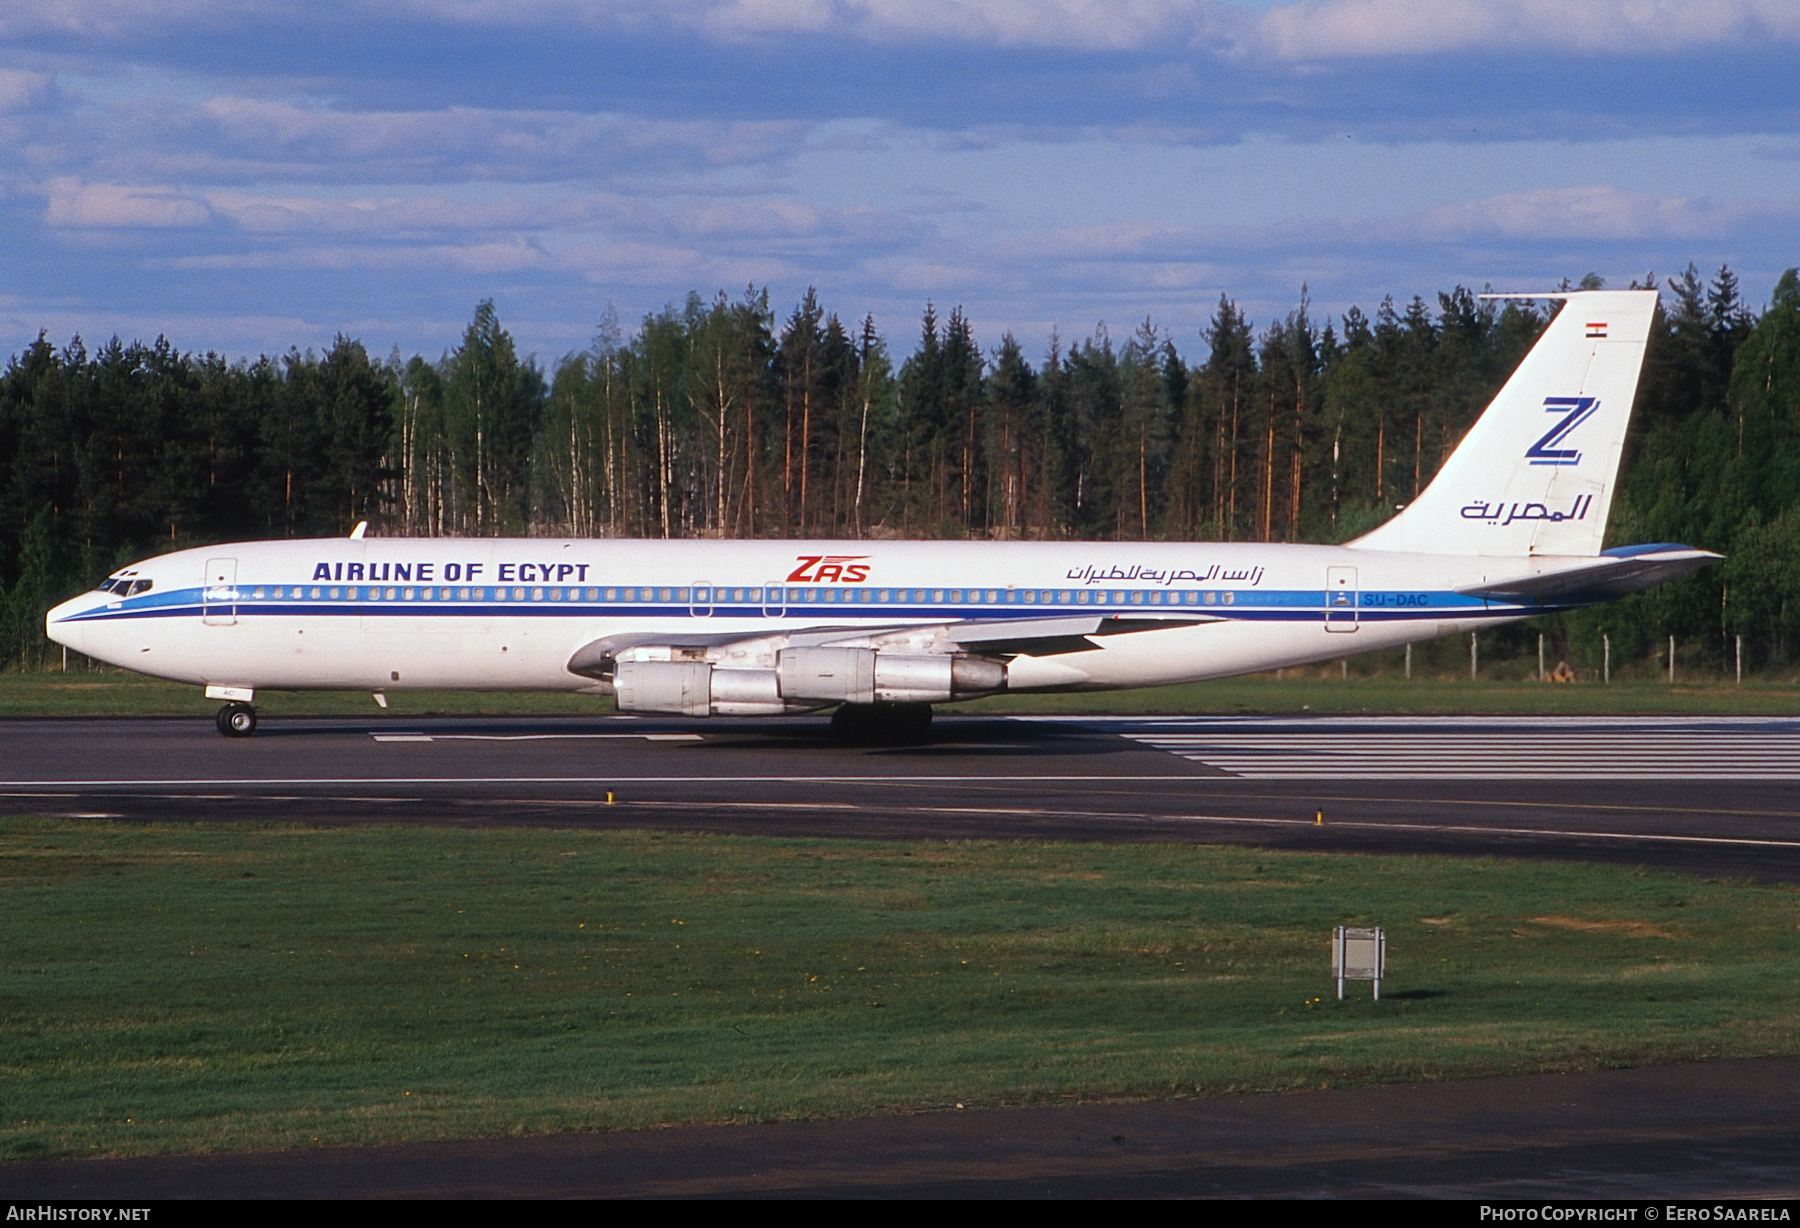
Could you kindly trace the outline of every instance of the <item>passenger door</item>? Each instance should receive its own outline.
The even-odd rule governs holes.
[[[1358,590],[1357,569],[1349,566],[1333,566],[1327,568],[1325,602],[1325,629],[1329,632],[1355,632],[1358,626]]]
[[[232,558],[208,559],[203,585],[203,621],[205,625],[224,626],[235,625],[238,594],[236,587],[236,560]]]

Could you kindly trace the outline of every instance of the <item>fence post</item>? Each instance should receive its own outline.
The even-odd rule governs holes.
[[[1410,681],[1412,674],[1412,646],[1410,643],[1405,646],[1405,676],[1406,680]],[[1741,648],[1740,650],[1740,662],[1741,660]]]
[[[1610,684],[1610,636],[1603,633],[1603,684]]]
[[[1478,660],[1477,633],[1470,633],[1470,677],[1472,682],[1477,680]]]
[[[1675,682],[1675,638],[1672,634],[1669,638],[1668,657],[1668,680],[1672,686]]]
[[[1544,635],[1539,632],[1538,639],[1538,681],[1541,683],[1545,681]]]
[[[1740,634],[1736,636],[1736,684],[1741,687],[1743,668],[1742,637]]]

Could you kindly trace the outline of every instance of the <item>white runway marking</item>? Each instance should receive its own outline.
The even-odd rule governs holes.
[[[663,733],[503,734],[437,734],[409,733],[375,733],[370,735],[377,743],[428,743],[436,741],[487,741],[502,742],[568,740],[632,739],[656,742],[700,742],[704,740],[703,735],[683,733]]]
[[[1693,718],[1453,717],[1449,718],[1174,718],[1134,721],[1138,728],[1120,728],[1119,736],[1246,779],[1422,780],[1735,780],[1800,781],[1800,721],[1775,718]]]

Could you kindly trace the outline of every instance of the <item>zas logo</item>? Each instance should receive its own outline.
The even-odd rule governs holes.
[[[1545,412],[1563,415],[1562,419],[1528,449],[1525,455],[1531,465],[1574,465],[1580,463],[1581,455],[1579,450],[1561,447],[1575,429],[1595,412],[1599,406],[1599,399],[1591,397],[1546,397],[1544,404]]]
[[[797,556],[798,566],[787,576],[787,583],[865,583],[870,565],[867,561],[871,556]]]

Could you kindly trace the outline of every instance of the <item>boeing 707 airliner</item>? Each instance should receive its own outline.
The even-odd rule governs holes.
[[[339,689],[386,693],[412,689],[569,691],[612,696],[623,713],[750,716],[834,710],[834,727],[853,735],[920,733],[930,722],[930,705],[1000,693],[1110,689],[1175,684],[1318,662],[1608,600],[1708,566],[1718,554],[1665,543],[1602,549],[1620,458],[1657,296],[1654,291],[1592,291],[1520,297],[1565,298],[1565,305],[1424,492],[1380,528],[1343,546],[1256,543],[765,541],[363,538],[257,542],[183,550],[133,564],[46,615],[50,638],[102,662],[205,688],[226,736],[249,736],[256,728],[255,696],[267,690]]]

